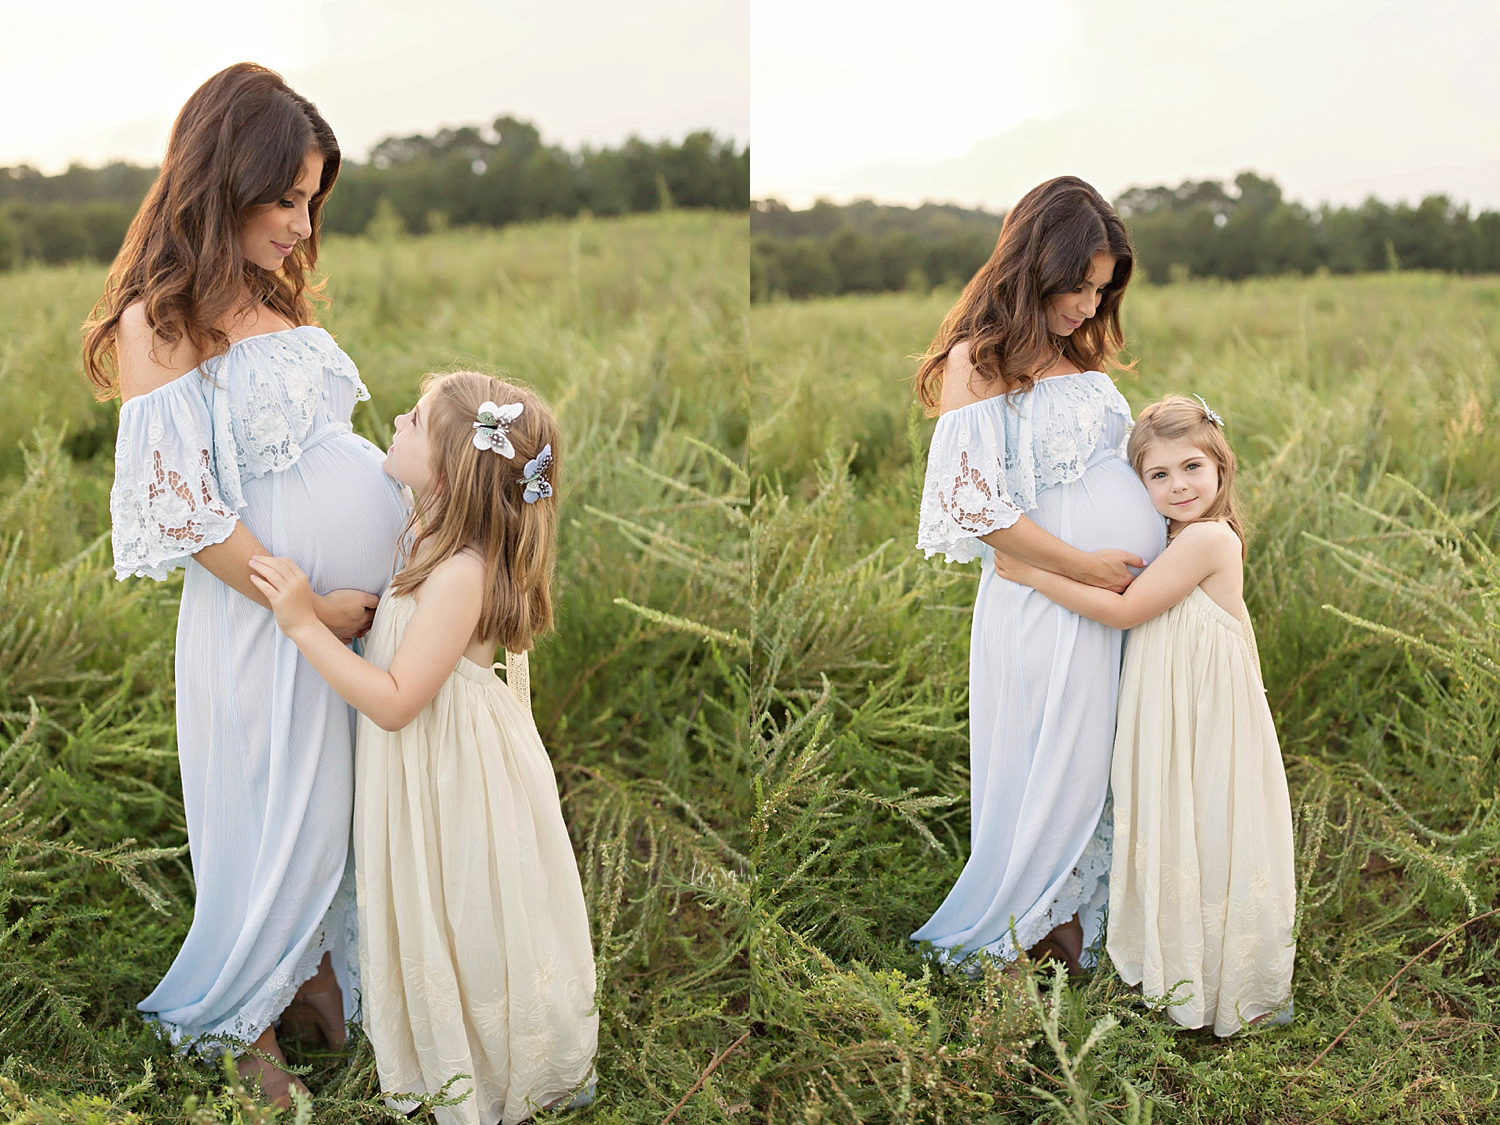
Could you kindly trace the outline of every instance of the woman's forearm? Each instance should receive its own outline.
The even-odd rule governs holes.
[[[194,559],[220,581],[263,608],[270,610],[270,602],[250,581],[249,559],[253,556],[270,554],[241,521],[228,538],[219,543],[203,547],[194,554]]]
[[[263,608],[270,610],[271,606],[265,595],[252,584],[249,563],[250,557],[269,554],[241,521],[228,538],[219,543],[201,548],[193,557],[217,579]],[[377,596],[363,591],[339,590],[326,595],[312,595],[318,618],[344,643],[364,634],[370,626]]]
[[[1007,528],[994,530],[980,538],[991,547],[1038,568],[1092,585],[1098,585],[1103,573],[1095,556],[1079,549],[1048,532],[1023,514],[1014,524]]]

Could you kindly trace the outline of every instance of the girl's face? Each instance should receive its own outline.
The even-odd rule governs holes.
[[[1186,442],[1156,442],[1147,447],[1141,466],[1141,476],[1155,508],[1175,524],[1184,524],[1201,516],[1213,502],[1220,488],[1220,473],[1218,463],[1197,446]]]
[[[435,392],[429,390],[409,412],[395,418],[395,433],[383,463],[385,473],[399,483],[409,486],[418,494],[427,494],[432,488],[436,478],[430,444],[427,415]]]
[[[320,184],[324,161],[324,155],[317,149],[310,149],[304,158],[301,170],[293,185],[281,199],[253,208],[240,230],[239,240],[242,256],[248,261],[269,271],[277,271],[299,241],[310,236],[312,232],[309,205]]]
[[[1053,295],[1046,300],[1045,309],[1048,328],[1053,335],[1066,337],[1070,335],[1088,319],[1092,318],[1097,310],[1102,290],[1112,278],[1117,258],[1102,251],[1093,256],[1088,273],[1083,283],[1071,292]]]

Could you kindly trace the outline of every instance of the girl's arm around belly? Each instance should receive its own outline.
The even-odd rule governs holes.
[[[484,575],[482,562],[464,553],[440,563],[420,586],[420,597],[388,670],[378,668],[347,648],[316,618],[305,574],[290,559],[261,556],[248,560],[254,584],[268,598],[281,628],[336,693],[383,729],[391,732],[406,726],[422,711],[453,672],[470,641],[480,618]]]
[[[1127,566],[1144,567],[1145,560],[1124,549],[1107,548],[1092,552],[1085,552],[1056,537],[1023,514],[1009,527],[993,530],[980,538],[994,549],[1035,568],[1080,584],[1117,592],[1125,590],[1135,578]]]
[[[1121,594],[1087,585],[997,552],[995,558],[996,573],[1008,580],[1032,587],[1062,607],[1115,629],[1128,629],[1160,614],[1186,598],[1194,588],[1212,575],[1242,567],[1240,538],[1226,525],[1213,520],[1186,525],[1161,555]]]
[[[265,594],[255,586],[249,563],[252,558],[264,556],[264,547],[241,521],[224,542],[203,547],[194,554],[194,559],[224,584],[265,609],[273,608]],[[309,590],[316,616],[343,643],[363,635],[369,628],[378,599],[377,595],[358,590],[335,590],[326,595],[318,595]]]

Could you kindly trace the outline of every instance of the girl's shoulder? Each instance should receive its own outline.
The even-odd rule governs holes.
[[[1231,553],[1236,561],[1240,559],[1242,551],[1241,539],[1227,521],[1219,519],[1195,521],[1184,526],[1173,537],[1174,542],[1217,553],[1224,552]]]
[[[433,566],[414,593],[414,597],[420,602],[424,596],[436,595],[444,599],[457,599],[482,598],[485,578],[485,566],[477,552],[469,548],[463,548]]]

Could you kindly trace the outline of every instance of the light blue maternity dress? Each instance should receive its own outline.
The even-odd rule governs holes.
[[[349,429],[355,402],[369,397],[351,360],[322,328],[305,326],[239,340],[226,354],[121,407],[111,508],[116,575],[164,578],[175,567],[186,567],[176,641],[176,694],[179,756],[196,896],[192,928],[165,978],[138,1007],[160,1023],[176,1044],[221,1052],[226,1037],[251,1042],[274,1022],[327,951],[352,1016],[358,962],[350,844],[354,714],[279,631],[271,614],[224,584],[191,559],[197,549],[226,540],[240,519],[270,553],[294,558],[320,593],[346,587],[380,593],[391,576],[396,543],[407,513],[399,492],[382,470],[382,452]]]
[[[912,939],[931,942],[948,962],[957,963],[982,951],[1008,962],[1078,912],[1087,946],[1095,946],[1108,893],[1111,824],[1106,808],[1124,634],[1064,610],[1034,590],[999,578],[991,564],[994,552],[976,537],[1012,525],[1023,513],[1047,531],[1080,549],[1123,548],[1151,561],[1165,547],[1165,523],[1121,452],[1130,426],[1129,406],[1105,373],[1086,372],[1042,379],[1026,394],[992,397],[940,416],[931,444],[921,508],[918,547],[956,561],[981,560],[982,572],[972,623],[970,662],[971,785],[971,855],[946,900]]]

